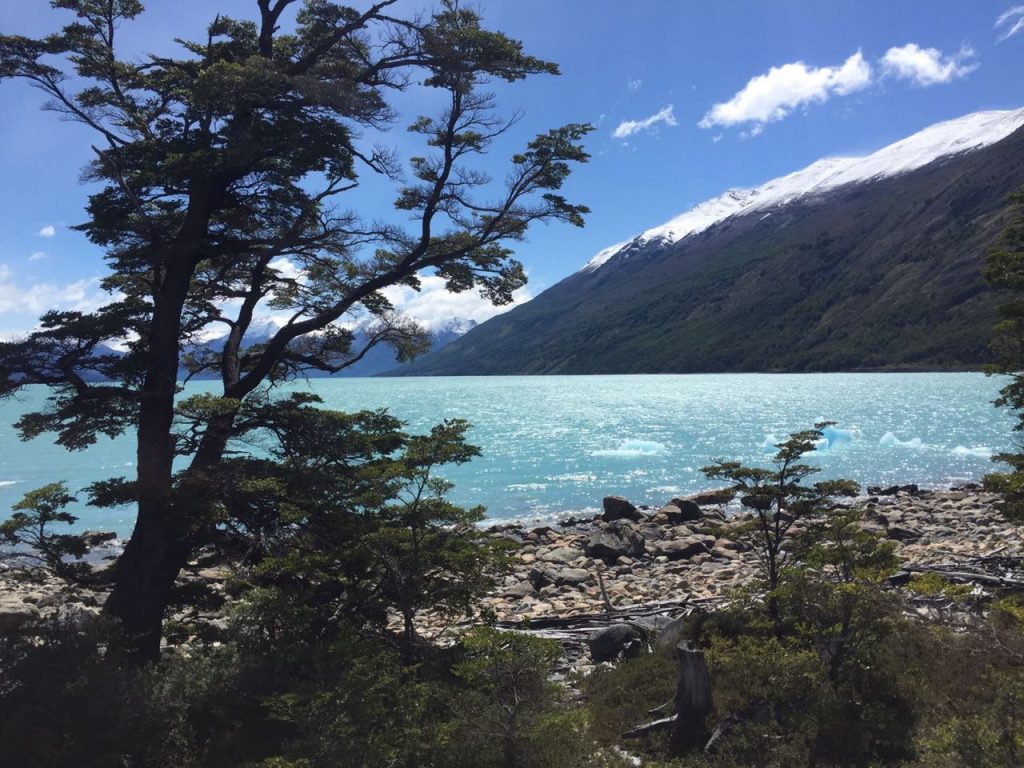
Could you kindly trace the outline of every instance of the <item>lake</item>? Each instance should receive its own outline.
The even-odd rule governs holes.
[[[331,407],[346,410],[388,408],[414,431],[425,431],[440,419],[460,417],[472,422],[471,441],[480,446],[484,455],[464,466],[445,469],[444,474],[457,485],[452,499],[466,505],[484,504],[491,519],[556,520],[569,514],[595,511],[604,495],[621,494],[640,504],[663,504],[673,495],[711,486],[698,470],[715,458],[762,462],[771,456],[772,445],[788,433],[825,419],[839,422],[811,458],[830,477],[848,477],[865,485],[904,483],[939,486],[978,480],[993,467],[989,455],[1012,447],[1012,416],[991,406],[1002,381],[974,373],[766,374],[326,379],[294,384],[293,388],[311,388]],[[68,453],[44,438],[20,443],[11,425],[21,413],[45,400],[46,390],[35,387],[18,400],[0,401],[0,515],[28,490],[63,478],[76,490],[95,480],[134,473],[133,439],[104,440],[82,453]],[[124,535],[131,531],[131,510],[97,510],[81,506],[79,528],[113,529]],[[191,383],[187,391],[216,390],[212,382]]]

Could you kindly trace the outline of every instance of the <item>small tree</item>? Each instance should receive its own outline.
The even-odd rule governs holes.
[[[446,464],[463,464],[479,454],[479,448],[465,443],[465,433],[469,426],[464,420],[450,420],[432,428],[430,435],[409,438],[399,459],[393,466],[394,481],[402,485],[396,503],[388,504],[382,514],[380,527],[366,539],[377,559],[383,594],[398,607],[403,619],[404,644],[407,660],[412,657],[416,636],[415,620],[418,612],[428,607],[443,616],[470,613],[475,600],[493,585],[493,577],[499,564],[497,543],[475,526],[484,519],[484,508],[464,509],[449,502],[444,496],[454,487],[452,483],[435,475],[437,468]]]
[[[994,327],[991,348],[998,360],[987,368],[988,374],[1004,374],[1010,377],[1009,382],[1002,387],[995,405],[1012,410],[1016,416],[1015,432],[1024,431],[1024,192],[1010,196],[1011,219],[998,244],[989,254],[983,273],[992,288],[1008,292],[1010,299],[998,307],[998,321]],[[1002,453],[994,456],[992,460],[1010,465],[1010,472],[993,473],[984,478],[987,488],[1008,494],[1002,506],[1006,514],[1016,520],[1024,521],[1024,449],[1013,453]]]
[[[806,479],[820,472],[820,468],[801,462],[802,457],[814,450],[824,436],[823,430],[835,422],[822,422],[807,430],[792,433],[786,441],[778,444],[772,468],[749,467],[735,461],[718,461],[702,470],[706,477],[729,482],[731,491],[740,498],[741,504],[753,510],[754,520],[742,535],[753,547],[763,565],[769,591],[775,590],[779,583],[781,571],[789,559],[784,547],[791,530],[796,524],[832,506],[837,498],[855,496],[859,490],[857,484],[847,480],[832,480],[806,484]]]
[[[77,498],[69,494],[65,482],[48,484],[28,492],[12,507],[14,511],[10,518],[0,523],[0,542],[21,547],[14,555],[39,561],[44,564],[60,577],[71,579],[80,576],[83,570],[82,565],[66,562],[67,557],[80,558],[87,550],[85,542],[76,535],[52,533],[51,528],[53,524],[70,525],[77,521],[76,517],[63,509],[69,504],[77,502]]]

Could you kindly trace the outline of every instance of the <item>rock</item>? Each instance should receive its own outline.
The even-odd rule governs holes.
[[[699,492],[682,498],[693,502],[701,506],[721,505],[729,502],[735,497],[735,492],[729,488],[718,488]],[[674,499],[672,503],[676,503]]]
[[[602,503],[603,509],[602,519],[607,522],[625,519],[630,520],[635,522],[643,519],[643,515],[633,504],[623,497],[619,496],[608,496],[604,498]]]
[[[657,543],[656,555],[664,556],[670,560],[677,560],[690,558],[709,551],[709,539],[704,537],[693,536]],[[714,544],[712,539],[710,544]]]
[[[22,626],[39,618],[41,613],[36,606],[19,601],[11,600],[4,600],[0,605],[0,635],[18,631]]]
[[[639,628],[630,624],[618,623],[598,630],[589,637],[587,642],[591,657],[594,662],[612,662],[620,659],[636,657],[642,652],[645,644],[644,632]]]
[[[95,547],[117,539],[117,533],[113,531],[101,531],[87,530],[79,534],[79,539],[88,547]]]
[[[555,585],[560,586],[568,585],[571,586],[576,586],[591,580],[591,573],[585,569],[566,568],[558,572],[555,577]]]
[[[902,542],[911,542],[921,538],[922,534],[920,531],[899,525],[890,525],[886,530],[886,536],[890,539]]]
[[[604,530],[596,531],[589,536],[584,545],[584,551],[587,556],[613,561],[622,556],[631,557],[638,557],[642,555],[646,548],[644,537],[639,533],[633,524],[625,520],[616,520],[608,525]]]
[[[536,595],[537,591],[533,584],[529,581],[522,581],[504,590],[503,594],[507,597],[522,598],[528,595]]]
[[[700,520],[702,516],[702,512],[700,506],[693,501],[686,499],[674,498],[669,504],[662,508],[661,512],[668,518],[669,522],[676,524]]]
[[[546,586],[553,585],[556,579],[556,571],[549,565],[540,564],[530,569],[527,578],[529,583],[537,590],[539,590]]]
[[[576,549],[568,547],[559,547],[537,555],[537,559],[543,562],[566,564],[572,563],[581,556],[581,552]]]

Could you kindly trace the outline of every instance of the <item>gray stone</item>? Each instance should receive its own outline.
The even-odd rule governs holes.
[[[568,547],[560,547],[537,555],[537,559],[544,562],[567,564],[573,562],[581,556],[581,552],[576,549]]]
[[[618,520],[611,523],[603,530],[596,531],[589,536],[584,545],[584,551],[587,556],[613,561],[621,556],[632,557],[638,557],[642,555],[646,548],[644,537],[639,533],[634,525],[624,520]]]
[[[557,573],[555,579],[555,584],[559,586],[567,585],[574,586],[587,582],[591,580],[591,573],[585,569],[566,568]]]
[[[643,651],[645,643],[644,632],[639,628],[630,624],[618,623],[595,631],[588,639],[588,646],[592,660],[596,662],[612,662],[624,658],[629,658],[637,656]]]
[[[635,522],[643,519],[643,515],[633,504],[623,497],[619,496],[608,496],[604,498],[602,503],[603,509],[602,519],[608,522],[625,519],[634,521]]]
[[[707,553],[709,548],[707,538],[697,537],[688,537],[659,543],[656,551],[658,555],[664,556],[671,560],[687,559],[703,553]]]
[[[508,597],[521,598],[525,597],[528,595],[535,595],[537,591],[533,584],[529,581],[522,581],[504,590],[504,595]]]
[[[676,524],[700,520],[702,516],[702,512],[700,506],[693,501],[688,499],[675,498],[661,510],[666,516],[670,522]]]

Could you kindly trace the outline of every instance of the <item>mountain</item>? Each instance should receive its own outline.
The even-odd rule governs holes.
[[[371,349],[361,360],[333,376],[337,378],[374,376],[395,369],[397,364],[400,370],[406,365],[397,363],[394,350],[388,345],[381,344]],[[455,318],[440,328],[430,331],[432,351],[438,351],[474,327],[477,322],[467,319]],[[246,347],[267,342],[281,328],[280,323],[271,317],[254,319],[245,336],[243,343]],[[222,349],[227,338],[227,334],[208,339],[201,346],[218,351]],[[356,330],[352,349],[358,350],[365,346],[367,337],[364,332]],[[332,376],[324,372],[308,371],[309,378],[326,378]],[[211,373],[196,378],[217,378]],[[193,347],[185,351],[194,352],[199,348]],[[187,374],[183,368],[179,373],[183,377]]]
[[[635,373],[648,372],[971,369],[984,364],[997,300],[985,284],[979,269],[1006,221],[1006,196],[1024,185],[1024,111],[985,111],[933,126],[865,157],[828,158],[756,188],[731,190],[627,241],[601,251],[578,271],[519,307],[485,322],[456,341],[394,373],[414,375]]]

